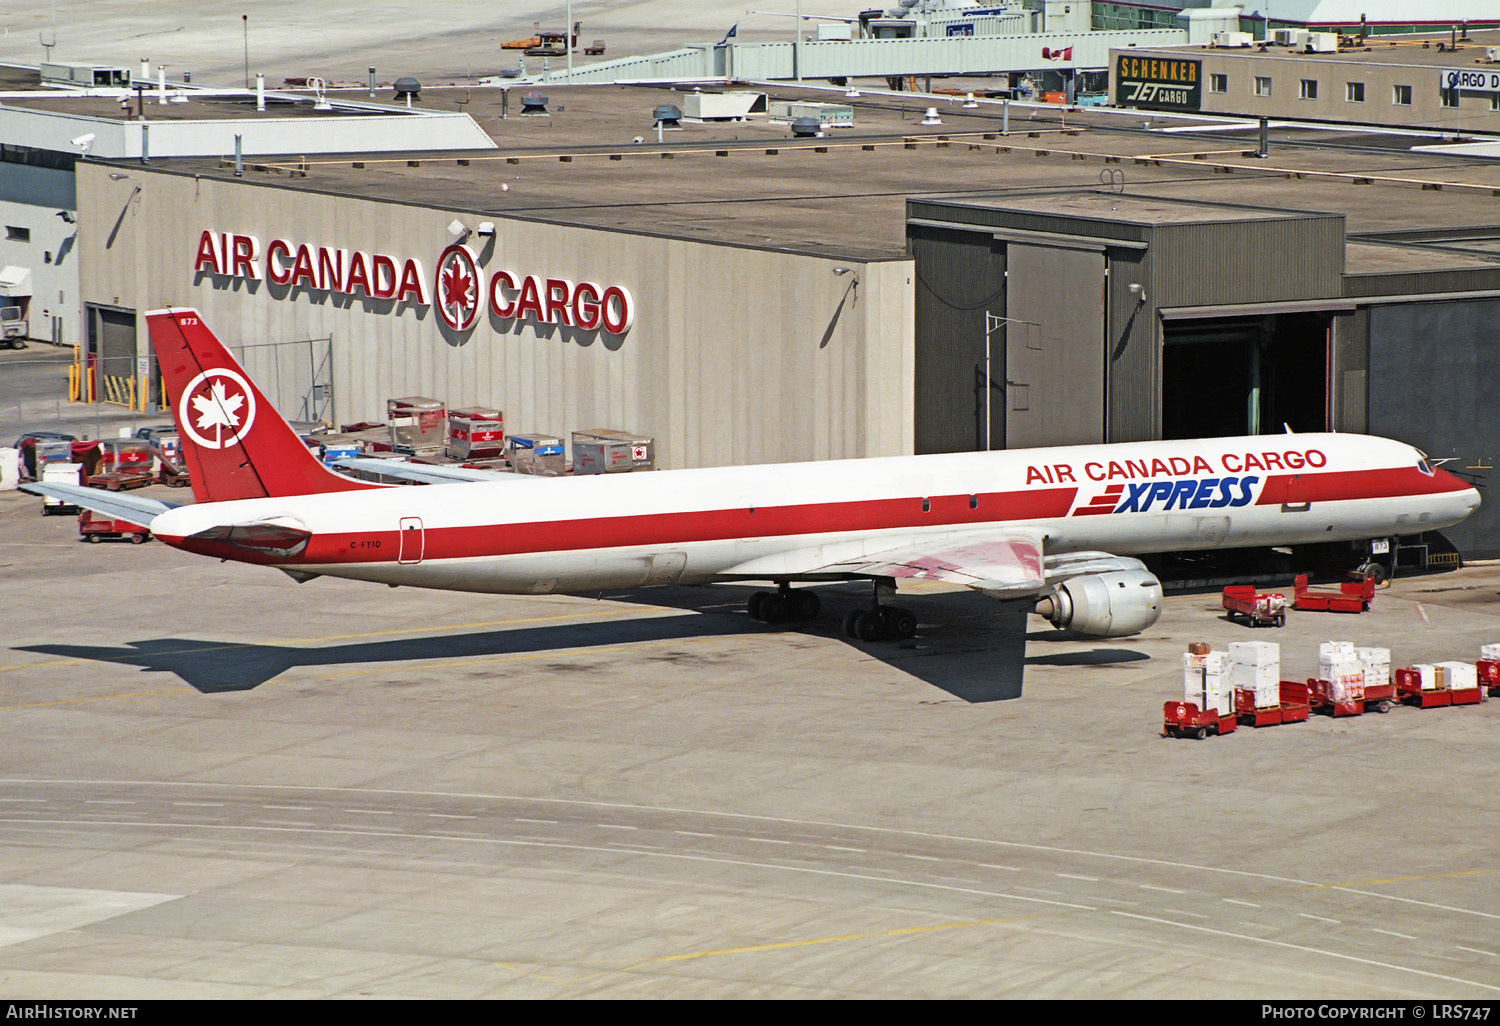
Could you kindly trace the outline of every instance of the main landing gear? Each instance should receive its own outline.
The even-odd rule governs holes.
[[[748,612],[752,619],[767,623],[809,620],[817,616],[821,608],[821,603],[817,593],[806,590],[792,590],[788,584],[781,584],[775,593],[762,591],[754,593],[748,601]]]
[[[914,637],[917,629],[917,617],[907,609],[882,604],[882,599],[895,596],[894,584],[881,580],[874,583],[873,608],[852,610],[843,620],[844,633],[852,639],[870,642]],[[776,592],[761,591],[753,594],[746,605],[752,619],[767,623],[776,623],[811,620],[818,615],[821,605],[818,595],[811,590],[794,590],[787,584],[780,584]]]

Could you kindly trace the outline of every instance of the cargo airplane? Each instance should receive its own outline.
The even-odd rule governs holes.
[[[300,582],[322,576],[428,588],[511,594],[582,593],[656,585],[767,581],[777,586],[750,598],[749,614],[764,622],[811,618],[820,608],[816,592],[793,585],[839,580],[872,583],[872,602],[844,618],[845,633],[866,641],[913,635],[917,617],[889,603],[899,579],[958,583],[1083,635],[1120,638],[1149,628],[1161,615],[1162,585],[1134,555],[1152,552],[1301,544],[1408,534],[1455,525],[1479,507],[1479,493],[1407,444],[1375,437],[1328,433],[1129,443],[549,478],[368,460],[387,474],[397,468],[431,486],[405,487],[357,480],[324,467],[192,309],[148,312],[149,330],[176,419],[196,501],[185,505],[47,482],[22,487],[146,526],[163,542],[191,553],[278,568]]]

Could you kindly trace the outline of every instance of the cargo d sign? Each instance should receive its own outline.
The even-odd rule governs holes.
[[[440,255],[433,280],[427,278],[422,261],[376,253],[301,244],[274,238],[264,249],[256,236],[202,231],[192,267],[195,275],[209,274],[252,281],[265,280],[280,287],[360,296],[414,306],[433,307],[443,324],[453,332],[465,332],[474,327],[484,306],[500,321],[526,321],[622,335],[629,331],[634,321],[634,300],[626,287],[496,270],[486,282],[473,250],[461,244],[451,245]]]

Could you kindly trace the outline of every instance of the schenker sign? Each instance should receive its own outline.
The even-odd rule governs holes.
[[[635,312],[632,294],[623,286],[496,270],[486,278],[472,249],[462,244],[449,245],[439,257],[434,278],[429,281],[422,260],[273,239],[264,249],[256,236],[202,230],[193,265],[194,274],[266,281],[284,288],[343,294],[433,308],[450,331],[466,332],[476,324],[483,308],[499,321],[526,321],[622,335],[631,329]]]

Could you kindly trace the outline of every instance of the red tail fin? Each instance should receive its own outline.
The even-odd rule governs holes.
[[[196,499],[201,502],[310,494],[378,487],[343,477],[325,468],[249,378],[237,361],[211,332],[195,309],[169,309],[147,312],[146,319],[167,394],[173,401],[173,411]]]

